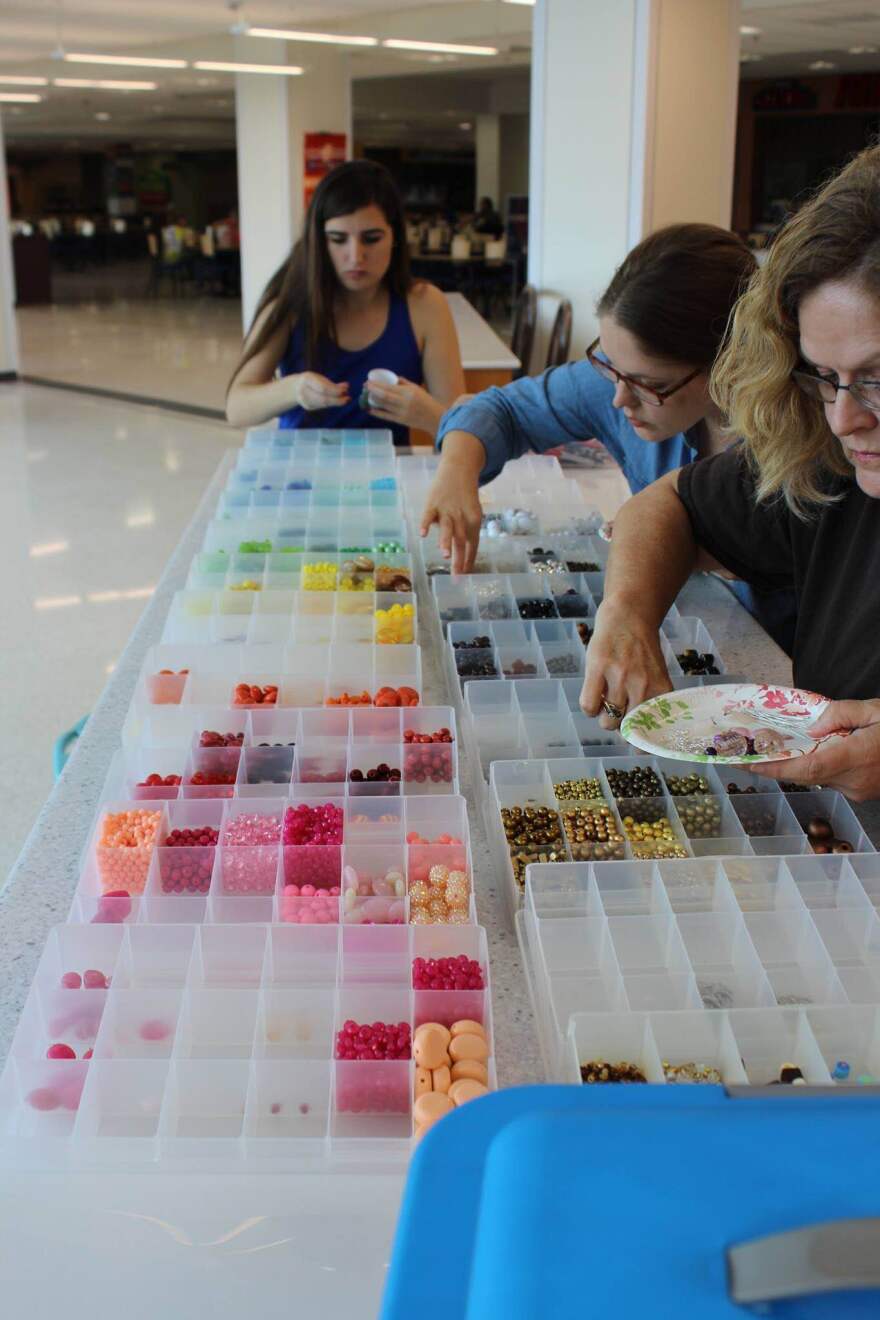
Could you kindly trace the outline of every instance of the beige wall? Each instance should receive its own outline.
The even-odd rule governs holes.
[[[649,154],[650,185],[646,190],[644,233],[677,221],[700,221],[729,227],[731,219],[737,97],[739,70],[737,57],[740,8],[738,0],[659,0],[655,21],[659,22],[653,69],[653,88],[648,90],[653,102],[653,152]]]

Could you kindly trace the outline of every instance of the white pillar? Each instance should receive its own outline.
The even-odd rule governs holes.
[[[304,135],[309,132],[343,134],[346,138],[345,157],[350,159],[352,151],[351,83],[348,53],[331,47],[325,51],[315,46],[293,45],[289,62],[301,65],[305,71],[303,76],[287,80],[288,137],[291,165],[292,224],[294,237],[301,233],[305,214],[304,187]]]
[[[477,114],[475,122],[475,148],[476,166],[475,189],[475,207],[479,205],[480,199],[485,196],[489,196],[497,210],[502,211],[502,200],[500,196],[500,165],[501,147],[500,116],[496,114]]]
[[[737,89],[739,0],[616,0],[537,0],[534,15],[531,103],[529,279],[537,288],[569,298],[573,305],[572,359],[579,357],[596,333],[595,304],[627,250],[650,230],[678,220],[730,224]],[[539,324],[536,360],[540,360],[550,325]]]
[[[6,164],[2,119],[0,119],[0,379],[17,374],[19,365],[17,329],[14,310],[15,300],[15,288],[9,219],[9,201],[7,185]]]
[[[245,328],[249,326],[260,295],[272,274],[290,252],[294,235],[291,204],[291,152],[289,143],[287,101],[289,83],[298,79],[262,74],[236,74],[236,129],[240,242],[242,271],[242,315]],[[287,63],[285,42],[262,43],[261,58],[266,63]],[[253,58],[250,51],[247,57],[237,42],[236,59]]]

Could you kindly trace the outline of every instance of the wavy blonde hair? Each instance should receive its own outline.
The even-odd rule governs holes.
[[[880,297],[880,145],[861,152],[802,207],[783,229],[734,310],[727,339],[711,374],[710,395],[728,419],[729,433],[742,437],[757,478],[756,493],[759,501],[781,495],[794,513],[803,518],[838,497],[828,493],[823,474],[853,475],[826,420],[823,403],[804,394],[790,378],[800,359],[798,311],[804,297],[827,281],[853,281]]]

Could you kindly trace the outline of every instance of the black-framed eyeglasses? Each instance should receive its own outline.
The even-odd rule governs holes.
[[[810,397],[818,399],[827,404],[835,402],[839,391],[848,391],[853,399],[874,413],[880,415],[880,381],[862,380],[854,382],[850,385],[843,385],[831,377],[822,377],[812,372],[800,368],[792,371],[791,378],[802,391]]]
[[[660,407],[673,395],[701,374],[704,368],[698,367],[677,383],[669,388],[662,390],[652,388],[636,381],[631,377],[621,372],[605,359],[597,357],[596,350],[600,342],[599,337],[586,349],[586,358],[598,373],[616,385],[623,382],[632,393],[641,400],[653,406]]]

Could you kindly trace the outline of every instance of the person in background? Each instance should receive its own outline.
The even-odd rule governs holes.
[[[402,202],[389,173],[378,163],[361,160],[341,164],[320,182],[309,207],[303,236],[264,290],[227,393],[227,419],[235,426],[253,426],[279,416],[281,427],[391,428],[396,444],[408,444],[408,427],[420,428],[433,436],[443,412],[465,388],[456,331],[445,297],[435,286],[411,279]],[[393,386],[370,384],[368,400],[360,402],[369,370],[387,368],[400,378]]]
[[[756,773],[796,783],[836,788],[857,801],[880,798],[880,653],[877,646],[877,586],[880,569],[880,146],[862,152],[798,211],[777,236],[768,257],[735,311],[731,332],[711,378],[712,396],[745,443],[667,476],[628,502],[617,516],[602,604],[590,646],[581,704],[590,715],[606,708],[605,722],[671,686],[658,642],[658,627],[668,607],[692,570],[720,566],[760,588],[794,588],[799,608],[792,660],[796,683],[833,699],[810,731],[818,746],[802,758],[751,766]]]
[[[721,346],[733,307],[756,268],[753,254],[736,235],[711,225],[678,224],[661,229],[638,244],[618,268],[598,304],[599,336],[588,349],[585,360],[552,368],[535,378],[524,377],[509,385],[492,388],[452,408],[443,418],[436,438],[443,455],[423,512],[421,532],[438,523],[441,551],[452,556],[454,571],[469,572],[478,546],[481,517],[478,487],[498,474],[508,460],[531,450],[541,452],[573,440],[598,439],[618,463],[635,494],[671,470],[726,448],[731,441],[724,414],[708,395],[709,373]],[[753,591],[739,582],[729,586],[784,649],[790,650],[794,628],[794,601],[790,592]]]
[[[488,235],[496,240],[504,234],[504,225],[500,215],[495,208],[491,198],[487,196],[480,199],[479,208],[473,219],[471,226],[473,232]]]

